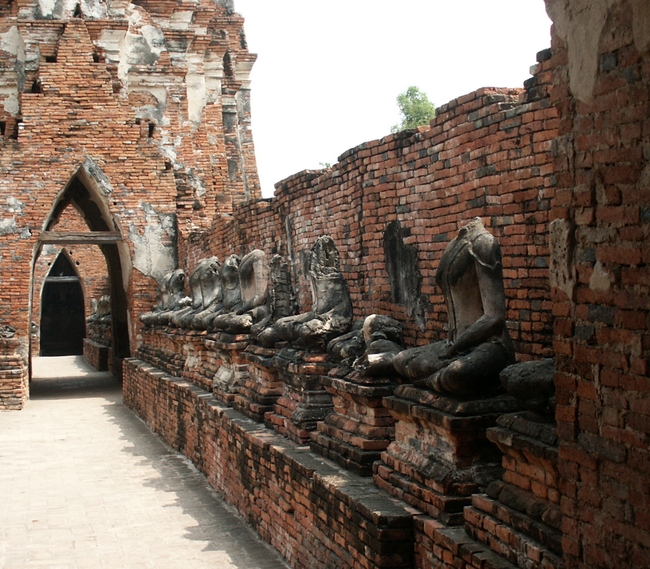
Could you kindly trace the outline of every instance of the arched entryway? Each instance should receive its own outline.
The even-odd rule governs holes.
[[[83,355],[83,340],[85,336],[85,317],[83,289],[79,277],[73,265],[65,253],[61,252],[52,266],[44,284],[41,297],[40,340],[40,356]]]
[[[127,316],[126,275],[130,269],[131,264],[128,248],[122,239],[118,224],[110,212],[108,199],[112,191],[110,184],[97,165],[91,159],[86,159],[54,202],[51,212],[44,224],[34,255],[34,266],[44,246],[51,245],[73,248],[83,245],[91,245],[99,247],[106,261],[110,286],[110,296],[112,326],[110,351],[112,356],[111,368],[117,376],[121,376],[121,361],[130,355],[130,342]],[[81,216],[87,229],[83,231],[65,231],[55,226],[72,211]],[[71,287],[63,292],[55,287],[51,295],[58,295],[52,299],[59,303],[73,302]],[[42,328],[48,323],[41,321],[41,337],[48,332]],[[45,288],[42,300],[43,307],[50,297],[45,297]],[[90,314],[82,314],[82,320],[85,327],[85,318]],[[41,312],[42,317],[50,318],[47,314]],[[64,274],[58,278],[70,277]],[[41,351],[41,355],[47,355]]]

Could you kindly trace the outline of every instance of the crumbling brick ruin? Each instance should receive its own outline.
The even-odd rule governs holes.
[[[553,24],[551,49],[538,53],[534,76],[520,89],[484,88],[443,105],[430,127],[390,135],[346,151],[330,169],[301,172],[277,184],[274,198],[261,200],[250,127],[248,78],[255,56],[247,52],[242,19],[229,1],[0,0],[0,275],[0,406],[19,410],[28,399],[29,353],[39,353],[30,322],[39,323],[41,292],[51,265],[62,254],[84,284],[86,317],[92,298],[110,297],[110,334],[89,323],[85,355],[123,377],[125,402],[173,447],[189,457],[227,501],[295,567],[556,568],[650,567],[649,405],[650,249],[650,9],[644,0],[545,0]],[[264,345],[247,334],[140,321],[155,306],[158,283],[175,268],[191,274],[202,259],[260,252],[280,258],[287,305],[304,314],[311,309],[310,250],[324,235],[333,238],[356,323],[375,313],[398,321],[408,348],[446,339],[450,324],[435,276],[444,250],[464,224],[477,216],[501,245],[507,326],[519,363],[555,358],[555,413],[545,422],[532,419],[513,397],[501,393],[476,399],[444,397],[392,377],[365,378],[319,347],[286,344]]]

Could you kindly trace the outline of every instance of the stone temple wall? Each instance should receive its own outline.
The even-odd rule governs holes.
[[[390,445],[373,466],[373,479],[354,475],[325,461],[290,440],[276,438],[280,422],[257,423],[243,405],[252,380],[263,378],[271,389],[277,387],[277,371],[260,350],[228,362],[241,347],[216,340],[205,342],[170,331],[148,334],[157,346],[173,345],[182,356],[166,364],[165,372],[142,360],[128,360],[124,396],[158,433],[193,459],[215,487],[295,566],[459,568],[576,568],[645,567],[650,565],[648,407],[649,315],[648,242],[648,184],[650,12],[641,0],[578,2],[546,0],[554,25],[551,51],[541,53],[537,74],[523,91],[484,89],[444,106],[430,128],[366,143],[344,154],[330,171],[301,172],[277,185],[275,198],[236,206],[231,215],[217,219],[208,233],[190,233],[180,242],[181,262],[189,271],[205,255],[243,254],[255,247],[290,258],[302,310],[310,306],[303,255],[318,235],[332,234],[341,253],[343,271],[350,284],[356,319],[374,311],[389,314],[406,324],[410,344],[426,343],[443,335],[445,318],[432,278],[444,245],[467,217],[480,216],[502,244],[510,329],[520,360],[554,355],[557,404],[555,422],[536,423],[520,413],[503,414],[483,431],[485,449],[497,447],[503,469],[498,479],[462,498],[460,507],[441,497],[439,480],[398,466]],[[367,386],[346,386],[333,370],[320,380],[335,397],[335,410],[311,432],[311,450],[352,466],[355,453],[327,442],[350,426],[327,418],[345,413],[345,401],[354,400],[358,413],[363,400],[376,419],[387,406],[397,421],[393,436],[431,445],[427,427],[442,437],[457,428],[470,430],[471,418],[452,417]],[[232,394],[204,391],[200,371],[228,364],[239,372],[240,382]],[[397,285],[386,262],[386,248],[417,260],[418,272]],[[299,373],[327,373],[327,368],[315,360]],[[363,517],[370,499],[374,517]],[[279,377],[291,377],[291,369],[282,369]],[[453,443],[472,443],[461,435]]]
[[[601,2],[581,13],[560,2],[549,2],[549,11],[554,21],[553,49],[557,59],[551,99],[560,113],[558,154],[553,164],[558,184],[551,214],[552,238],[556,243],[552,269],[554,324],[554,350],[557,360],[557,416],[562,500],[564,561],[567,568],[641,567],[650,565],[649,471],[650,397],[650,214],[650,8],[647,2],[628,1],[614,4]],[[578,37],[579,30],[590,30],[587,35]]]

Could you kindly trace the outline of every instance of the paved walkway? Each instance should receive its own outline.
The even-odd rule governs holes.
[[[210,488],[204,478],[189,462],[154,435],[122,402],[120,385],[110,374],[94,372],[86,366],[81,357],[35,358],[30,400],[23,411],[0,412],[0,569],[176,569],[284,569],[288,567]]]

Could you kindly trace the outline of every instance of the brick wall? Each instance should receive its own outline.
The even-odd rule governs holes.
[[[156,280],[177,263],[176,240],[187,232],[209,227],[215,215],[231,212],[234,204],[260,197],[250,125],[248,76],[256,55],[248,53],[242,28],[244,20],[219,3],[201,0],[190,7],[174,2],[132,3],[121,0],[97,5],[103,17],[74,17],[74,6],[65,5],[57,19],[35,0],[20,0],[0,9],[0,33],[3,39],[0,49],[0,241],[0,325],[11,325],[21,346],[28,346],[30,323],[30,290],[38,291],[47,261],[43,255],[35,267],[35,280],[32,284],[32,264],[40,235],[58,214],[57,205],[78,195],[78,182],[88,190],[90,197],[79,209],[87,222],[120,232],[122,239],[108,267],[113,292],[122,291],[120,319],[122,343],[119,356],[135,351],[138,342],[139,314],[150,309],[155,296]],[[142,27],[159,36],[162,42],[150,44]],[[27,369],[28,350],[21,350],[21,369]],[[63,229],[72,208],[63,211],[63,220],[54,230]],[[80,260],[80,267],[101,262],[99,258]],[[39,315],[37,294],[31,315]],[[184,21],[189,11],[194,13],[190,21]]]
[[[275,198],[236,206],[231,217],[218,217],[209,233],[192,235],[180,245],[186,269],[191,270],[199,258],[215,253],[222,259],[233,252],[242,255],[255,248],[291,257],[298,296],[302,311],[312,304],[302,261],[318,236],[328,234],[334,238],[341,255],[341,267],[349,285],[357,320],[371,313],[386,313],[405,323],[409,344],[428,343],[443,336],[446,316],[440,291],[433,280],[443,250],[464,223],[478,215],[502,245],[509,325],[520,360],[537,358],[551,353],[552,320],[548,275],[548,216],[555,189],[552,150],[558,124],[557,114],[548,97],[550,83],[549,52],[540,52],[537,73],[527,82],[526,89],[482,89],[443,105],[429,128],[387,136],[380,140],[368,142],[344,153],[330,170],[301,172],[277,184]],[[413,276],[422,286],[405,301],[395,302],[386,265],[384,242],[385,231],[399,225],[404,247],[415,249],[419,272]]]
[[[0,338],[0,409],[15,410],[21,409],[29,396],[29,375],[26,360],[27,345],[25,340]]]
[[[413,528],[412,511],[404,505],[373,488],[371,484],[324,461],[226,406],[198,386],[167,374],[140,360],[130,359],[125,361],[124,386],[125,403],[135,409],[153,430],[158,433],[173,447],[189,457],[206,476],[211,485],[270,543],[295,567],[326,569],[331,567],[368,569],[384,567],[405,568],[413,566]]]
[[[550,218],[569,225],[573,239],[560,263],[570,267],[568,285],[563,281],[553,291],[555,322],[554,350],[557,358],[558,433],[560,437],[559,460],[561,483],[565,562],[566,568],[650,567],[650,461],[648,441],[650,430],[650,387],[648,362],[650,357],[650,271],[650,199],[648,155],[650,136],[650,60],[637,49],[633,40],[632,3],[622,2],[611,10],[598,50],[598,68],[593,101],[588,104],[574,98],[569,90],[568,52],[565,44],[555,33],[553,43],[556,61],[552,98],[560,113],[555,169],[558,184]]]

